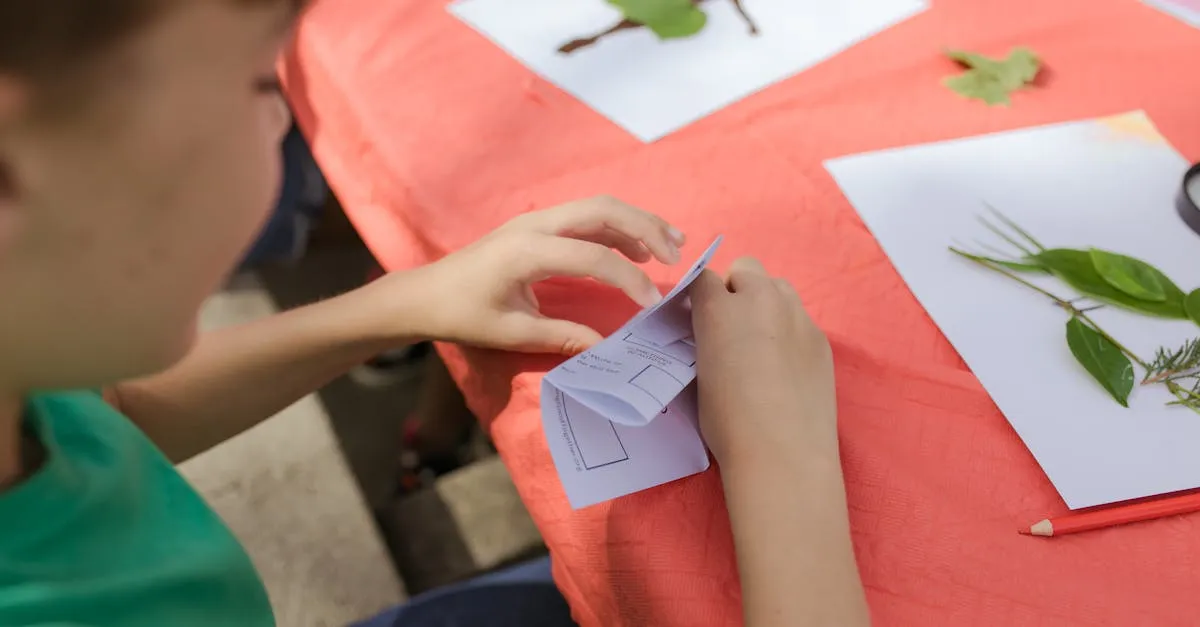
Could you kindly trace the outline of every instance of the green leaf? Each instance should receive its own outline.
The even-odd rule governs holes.
[[[1109,339],[1076,317],[1072,317],[1066,324],[1066,337],[1069,348],[1076,359],[1109,394],[1122,406],[1128,407],[1128,398],[1134,385],[1133,367],[1127,356]]]
[[[691,36],[703,29],[707,20],[706,14],[697,7],[693,0],[608,0],[609,3],[620,9],[627,19],[644,25],[662,39],[679,38]]]
[[[983,73],[972,70],[959,75],[944,79],[945,86],[965,97],[983,100],[988,106],[1010,104],[1009,91],[1000,86],[993,78]]]
[[[1072,249],[1048,249],[1030,257],[1081,294],[1099,301],[1153,316],[1176,319],[1187,319],[1188,315],[1184,307],[1184,293],[1167,277],[1151,267],[1152,272],[1161,285],[1164,293],[1164,300],[1160,302],[1138,299],[1110,285],[1097,271],[1088,251]]]
[[[1146,301],[1161,302],[1166,301],[1166,294],[1158,277],[1165,276],[1148,264],[1135,258],[1099,249],[1091,249],[1090,253],[1094,267],[1103,279],[1112,286],[1132,297]]]
[[[1018,272],[1027,273],[1031,273],[1050,274],[1049,270],[1034,260],[1028,258],[1024,261],[1017,261],[985,256],[967,252],[961,249],[951,246],[949,248],[950,252],[964,258],[974,261],[998,266]]]
[[[1006,242],[1026,255],[1035,255],[1035,251],[1031,249],[997,226],[983,217],[978,217],[979,221],[988,229]],[[1036,250],[1044,250],[1044,248],[1037,245]]]
[[[999,257],[984,256],[966,253],[951,246],[951,250],[962,256],[978,261],[985,261],[1017,272],[1028,273],[1035,273],[1047,275],[1051,274],[1049,270],[1028,256],[1034,253],[1028,253],[1022,260],[1016,260]],[[985,244],[980,244],[980,246],[986,249],[991,248]],[[993,248],[997,253],[1003,255],[1004,253]]]
[[[1018,272],[1032,273],[1049,274],[1047,268],[1037,263],[1027,262],[1018,262],[989,258],[985,258],[986,261],[1006,268]]]
[[[995,60],[976,53],[956,50],[946,50],[945,55],[967,68],[962,74],[945,79],[944,84],[957,93],[968,98],[980,99],[989,105],[1008,104],[1011,92],[1023,88],[1033,81],[1040,69],[1040,59],[1029,48],[1020,47],[1013,49],[1004,60]]]
[[[1039,241],[1000,211],[987,203],[983,203],[989,212],[1002,222],[1006,226],[1015,232],[1039,251],[1047,249]]]
[[[1200,326],[1200,288],[1189,293],[1185,298],[1185,309],[1190,319]]]

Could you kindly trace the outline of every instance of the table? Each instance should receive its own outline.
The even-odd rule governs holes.
[[[790,80],[767,89],[652,145],[642,144],[527,69],[444,11],[444,1],[323,0],[304,19],[283,71],[288,94],[328,178],[366,242],[389,269],[411,268],[462,247],[515,214],[596,193],[610,193],[660,213],[685,229],[695,244],[726,236],[716,267],[751,251],[793,282],[835,347],[841,438],[855,547],[872,609],[878,625],[1194,625],[1191,596],[1200,578],[1200,518],[1181,518],[1047,541],[1017,536],[1015,527],[1066,509],[1034,461],[974,378],[919,306],[821,165],[823,158],[1144,108],[1174,145],[1191,158],[1200,157],[1200,74],[1188,62],[1200,59],[1200,32],[1133,0],[934,0],[934,8]],[[556,578],[581,625],[682,626],[740,624],[740,600],[731,537],[716,470],[578,512],[568,508],[539,426],[538,379],[556,361],[443,346],[442,352],[475,412],[485,421],[554,557]],[[1030,45],[1050,66],[1039,90],[1020,94],[1011,110],[961,100],[939,83],[954,68],[939,55],[943,45],[999,54],[1016,45]],[[613,330],[633,308],[610,292],[549,283],[537,292],[547,310]],[[678,271],[654,267],[653,278],[668,283]]]

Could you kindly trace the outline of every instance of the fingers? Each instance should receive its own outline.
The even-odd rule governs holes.
[[[782,295],[789,300],[793,301],[797,304],[802,304],[801,298],[795,288],[788,280],[781,278],[775,278],[774,281],[775,285]]]
[[[719,275],[712,271],[705,268],[693,282],[689,289],[689,294],[694,308],[705,306],[721,296],[729,293],[724,282]]]
[[[664,263],[676,263],[680,258],[679,248],[685,241],[683,234],[660,217],[608,196],[599,197],[573,202],[550,209],[525,215],[518,218],[525,227],[545,234],[587,238],[598,233],[609,231],[644,245],[653,256]],[[618,246],[623,252],[627,252],[625,247]]]
[[[573,356],[581,353],[601,341],[603,337],[595,330],[581,324],[559,319],[524,317],[515,322],[511,338],[516,350],[533,353],[549,353]]]
[[[616,250],[634,262],[641,263],[649,261],[652,257],[651,252],[639,241],[606,228],[606,230],[587,236],[581,235],[576,238],[596,243]]]
[[[800,296],[797,291],[791,283],[785,279],[777,277],[774,281],[776,287],[791,310],[798,320],[805,324],[812,324],[812,320],[810,315],[804,305]]]
[[[752,293],[757,290],[774,289],[782,296],[787,303],[807,317],[807,313],[804,309],[802,301],[798,293],[790,282],[784,278],[772,277],[758,260],[752,257],[743,257],[736,260],[732,265],[726,281],[731,292],[738,293]]]
[[[553,276],[584,277],[592,278],[622,290],[632,299],[643,307],[652,305],[662,300],[662,295],[646,273],[631,262],[607,247],[589,242],[553,236],[539,237],[528,249],[530,254],[525,261],[528,265],[523,273],[529,281],[539,281]]]
[[[773,285],[773,280],[759,261],[752,257],[742,257],[732,262],[727,281],[730,291],[736,292],[747,292]]]
[[[715,272],[705,269],[694,279],[688,290],[688,294],[691,304],[691,313],[694,333],[697,338],[707,336],[709,325],[719,318],[726,298],[731,296],[723,279]]]

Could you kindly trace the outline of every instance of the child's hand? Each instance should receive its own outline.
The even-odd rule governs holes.
[[[807,314],[794,288],[783,279],[770,277],[759,262],[749,257],[735,261],[726,280],[707,270],[694,283],[690,291],[696,344],[701,427],[710,448],[720,463],[763,456],[763,449],[782,445],[790,455],[819,454],[837,455],[836,408],[831,349],[824,335]]]
[[[744,258],[733,263],[727,282],[707,270],[694,282],[691,293],[697,354],[700,426],[718,463],[734,539],[746,625],[870,625],[870,617],[857,571],[848,518],[845,487],[838,450],[832,352],[826,338],[805,311],[794,288],[784,280],[770,277],[756,260]]]
[[[542,316],[531,285],[554,276],[589,277],[619,288],[640,305],[650,305],[662,297],[650,278],[632,262],[648,262],[652,257],[670,265],[679,261],[684,236],[659,217],[608,197],[597,197],[519,216],[468,247],[396,280],[410,281],[411,290],[396,290],[390,298],[420,298],[413,306],[422,310],[415,314],[422,335],[446,341],[514,351],[559,353],[573,356],[603,339],[595,330],[577,323]]]

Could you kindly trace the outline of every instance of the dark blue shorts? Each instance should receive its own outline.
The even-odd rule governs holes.
[[[465,582],[432,591],[414,598],[407,603],[353,627],[575,627],[568,605],[552,582],[549,558],[543,558]]]

